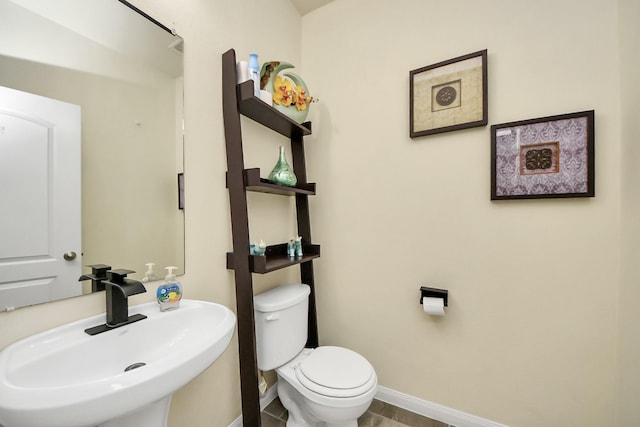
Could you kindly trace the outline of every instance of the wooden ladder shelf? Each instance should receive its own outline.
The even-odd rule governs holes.
[[[303,137],[311,134],[311,122],[299,124],[254,96],[253,81],[237,84],[235,51],[231,49],[222,55],[223,114],[227,162],[226,184],[229,192],[232,232],[233,252],[227,253],[227,268],[234,270],[235,277],[243,423],[245,427],[261,427],[256,348],[252,273],[262,274],[299,264],[301,281],[311,287],[307,347],[318,347],[318,342],[313,265],[312,260],[320,256],[320,245],[312,245],[308,197],[315,195],[315,184],[307,183]],[[286,253],[286,243],[268,246],[265,256],[250,255],[247,201],[247,191],[260,192],[282,196],[295,197],[298,234],[303,238],[303,258],[290,259]],[[280,186],[261,178],[259,169],[245,169],[244,163],[241,128],[241,114],[290,139],[291,143],[293,169],[298,181],[295,187]]]

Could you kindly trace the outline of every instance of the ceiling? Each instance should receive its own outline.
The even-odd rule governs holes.
[[[291,0],[291,1],[299,12],[301,16],[304,15],[329,3],[334,0]]]

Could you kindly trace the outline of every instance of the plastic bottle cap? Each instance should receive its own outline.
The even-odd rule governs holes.
[[[166,277],[165,278],[166,280],[170,280],[175,279],[176,276],[175,275],[172,271],[178,268],[174,266],[169,266],[164,268],[168,270],[168,273]]]

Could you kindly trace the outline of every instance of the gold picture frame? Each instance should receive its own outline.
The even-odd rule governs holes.
[[[488,121],[487,78],[487,49],[483,50],[410,71],[410,137],[414,138],[439,133],[487,125]]]

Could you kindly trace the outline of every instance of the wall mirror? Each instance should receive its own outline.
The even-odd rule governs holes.
[[[184,273],[184,212],[179,195],[179,177],[183,176],[183,101],[182,38],[123,0],[0,0],[0,311],[86,294],[92,291],[90,281],[79,282],[80,275],[92,272],[88,265],[100,264],[137,271],[129,277],[141,279],[147,269],[146,263],[154,263],[157,279],[164,277],[166,266],[177,266],[179,275]]]

